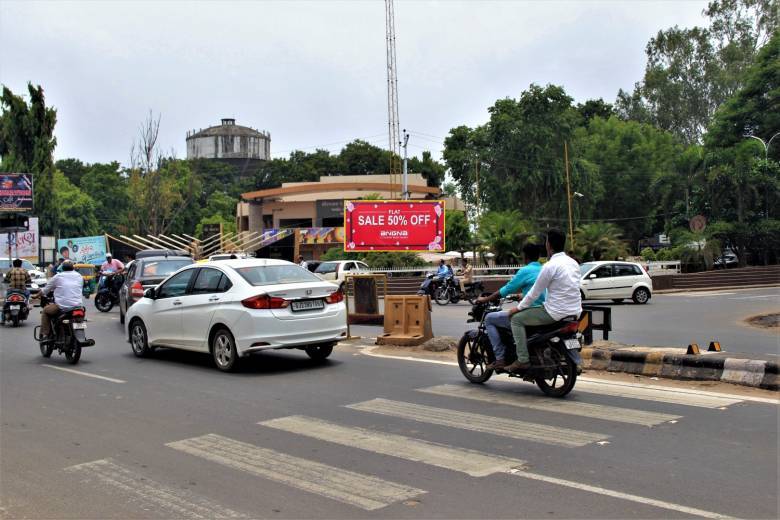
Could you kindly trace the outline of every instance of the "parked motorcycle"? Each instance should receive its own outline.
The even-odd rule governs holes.
[[[582,346],[582,335],[579,331],[579,319],[572,317],[550,325],[526,328],[531,367],[523,372],[512,373],[507,372],[510,377],[519,377],[526,381],[533,382],[547,395],[553,397],[563,397],[573,389],[582,364],[580,353]],[[502,310],[501,304],[483,303],[472,306],[468,323],[479,322],[478,327],[464,333],[459,343],[457,352],[458,362],[461,372],[470,382],[480,384],[488,381],[494,372],[503,374],[504,370],[486,369],[486,365],[494,361],[495,357],[491,343],[486,331],[485,319],[488,314]],[[513,336],[510,329],[499,329],[502,342],[508,347],[505,356],[506,364],[516,361],[516,353]]]
[[[470,304],[475,305],[477,298],[484,292],[484,287],[482,283],[478,281],[470,284],[465,284],[466,291],[462,291],[458,282],[454,277],[449,277],[437,288],[434,294],[434,298],[437,304],[442,305],[446,305],[449,303],[457,304],[462,299],[468,300]]]
[[[95,345],[95,340],[86,338],[86,310],[83,305],[60,312],[58,316],[54,317],[51,323],[52,335],[44,340],[40,335],[40,326],[36,326],[33,333],[35,340],[39,342],[39,347],[43,358],[49,358],[55,350],[64,355],[70,364],[76,364],[80,360],[82,348]],[[45,307],[54,300],[50,297],[41,295],[41,308]]]
[[[9,322],[13,327],[17,327],[28,318],[29,312],[29,298],[25,292],[15,289],[7,290],[2,312],[2,316],[0,322],[4,325]]]
[[[114,273],[105,273],[100,276],[97,293],[95,297],[95,306],[98,311],[103,312],[109,312],[114,306],[119,304],[119,296],[121,287],[124,280],[122,275]]]

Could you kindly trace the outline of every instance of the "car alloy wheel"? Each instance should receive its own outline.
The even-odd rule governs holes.
[[[134,320],[130,327],[131,333],[131,346],[134,354],[138,357],[142,357],[147,356],[150,350],[148,344],[147,333],[144,324],[139,320]]]
[[[650,298],[650,293],[646,288],[640,287],[635,290],[633,297],[633,301],[637,304],[646,304]]]
[[[234,340],[230,332],[225,329],[221,329],[216,332],[212,341],[212,350],[215,363],[220,370],[225,371],[230,371],[234,369],[237,364],[237,358],[238,356]]]

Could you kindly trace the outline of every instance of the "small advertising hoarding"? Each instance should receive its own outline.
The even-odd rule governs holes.
[[[57,239],[57,254],[58,258],[68,259],[76,263],[89,263],[97,265],[101,265],[105,260],[105,256],[107,251],[106,237],[102,235],[98,236]]]
[[[405,252],[445,252],[445,201],[429,200],[422,201],[376,200],[345,201],[344,213],[345,235],[344,250],[348,252]]]
[[[0,173],[0,212],[31,212],[33,209],[33,179],[31,174],[27,173]]]

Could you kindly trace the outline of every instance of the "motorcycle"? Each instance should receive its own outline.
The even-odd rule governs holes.
[[[447,277],[444,281],[434,292],[434,298],[437,304],[442,305],[446,305],[449,303],[457,304],[462,299],[468,300],[470,304],[474,305],[478,297],[483,293],[484,289],[483,284],[479,281],[465,285],[466,290],[462,291],[457,280],[453,277]]]
[[[106,313],[110,311],[114,305],[119,305],[119,295],[120,289],[124,280],[122,275],[115,273],[104,272],[100,277],[97,293],[95,297],[95,306],[98,311]]]
[[[439,286],[440,282],[440,277],[433,273],[429,273],[426,278],[422,283],[416,295],[428,295],[432,299],[434,299],[435,293]]]
[[[4,325],[9,322],[13,327],[17,327],[28,318],[29,312],[29,298],[25,292],[17,289],[12,289],[7,291],[0,321]]]
[[[82,348],[94,346],[96,341],[86,338],[86,309],[82,306],[61,311],[51,322],[52,335],[46,339],[40,337],[40,326],[36,326],[33,333],[34,339],[38,342],[41,353],[44,358],[49,358],[56,349],[59,354],[64,354],[69,364],[76,364],[80,360]],[[41,309],[53,302],[52,298],[41,294]]]
[[[478,384],[485,383],[495,373],[506,373],[511,377],[518,377],[529,382],[535,382],[542,392],[551,397],[564,397],[573,389],[577,377],[581,372],[582,360],[580,354],[582,347],[583,337],[579,330],[579,320],[574,317],[568,318],[554,324],[536,327],[526,327],[531,366],[527,370],[519,372],[506,372],[501,369],[497,370],[487,369],[486,365],[495,361],[495,357],[491,343],[486,330],[485,319],[488,314],[502,310],[500,301],[498,304],[486,303],[475,304],[469,314],[469,323],[479,322],[478,328],[465,332],[459,343],[457,353],[459,368],[468,381]],[[503,344],[508,346],[505,359],[507,365],[516,360],[515,343],[510,329],[498,328]]]

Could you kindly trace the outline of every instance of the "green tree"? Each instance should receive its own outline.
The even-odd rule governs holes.
[[[127,233],[127,213],[131,205],[128,192],[128,182],[118,162],[105,164],[96,163],[91,165],[86,165],[86,172],[81,177],[81,190],[93,200],[95,208],[95,215],[103,231],[109,233]]]
[[[55,170],[53,178],[53,189],[56,194],[57,205],[56,210],[56,220],[58,224],[58,236],[63,237],[93,236],[99,233],[100,227],[95,215],[96,207],[91,197],[68,180],[63,173]]]
[[[478,235],[481,242],[486,245],[495,256],[495,263],[503,265],[516,264],[522,261],[521,250],[525,243],[532,237],[534,232],[531,223],[522,219],[518,210],[501,212],[490,212],[483,215],[480,221]]]
[[[575,255],[583,261],[613,260],[626,255],[628,250],[626,244],[621,237],[621,231],[615,224],[598,222],[579,226],[575,232]]]
[[[0,122],[0,171],[11,172],[29,173],[33,174],[34,192],[34,212],[39,217],[40,233],[45,234],[54,234],[57,230],[58,203],[54,189],[54,175],[53,152],[57,142],[53,132],[56,122],[56,109],[46,106],[43,88],[28,82],[29,104],[20,96],[15,95],[11,90],[4,86],[2,90]]]
[[[445,213],[445,244],[448,250],[461,252],[462,258],[464,252],[471,250],[472,244],[472,234],[464,212],[452,210],[447,210]]]
[[[427,185],[431,187],[440,187],[445,178],[446,168],[445,166],[432,158],[431,152],[423,150],[421,158],[413,157],[409,158],[408,163],[408,173],[420,173],[426,180]]]
[[[66,159],[62,159],[55,162],[55,168],[63,173],[70,182],[79,187],[81,186],[81,179],[89,170],[89,165],[84,163],[80,160],[75,158],[70,158]]]
[[[347,175],[366,174],[385,174],[389,172],[390,153],[365,141],[357,139],[344,147],[339,154],[338,159],[342,172]]]

